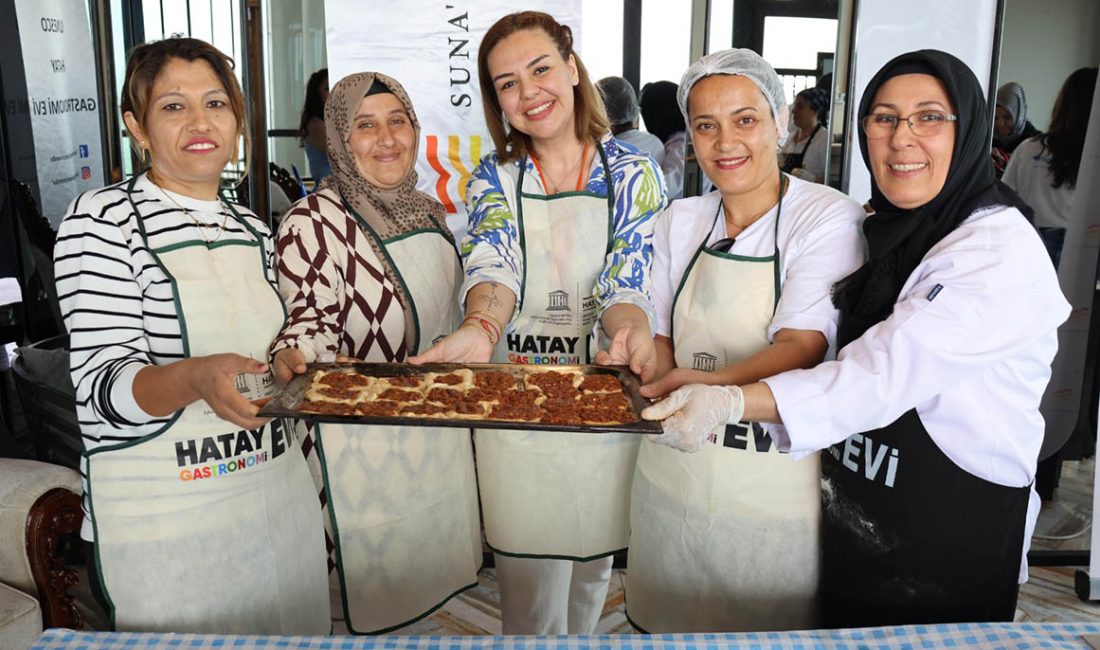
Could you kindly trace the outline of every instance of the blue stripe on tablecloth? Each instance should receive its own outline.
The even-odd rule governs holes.
[[[138,633],[95,633],[56,629],[46,630],[33,646],[32,650],[438,650],[727,650],[731,648],[761,650],[810,650],[816,648],[839,650],[894,650],[966,648],[1053,649],[1086,647],[1081,635],[1100,635],[1100,624],[1084,623],[973,623],[952,625],[925,625],[887,628],[730,634],[515,637],[472,636],[464,637],[399,637],[393,636],[371,637],[276,637]]]

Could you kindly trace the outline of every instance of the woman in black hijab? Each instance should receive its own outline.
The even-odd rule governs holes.
[[[900,55],[882,68],[869,84],[859,108],[861,151],[873,177],[871,205],[875,211],[864,223],[870,261],[836,286],[834,300],[841,312],[837,360],[781,374],[744,387],[686,386],[642,414],[663,421],[665,445],[691,447],[718,422],[763,421],[776,446],[795,459],[822,448],[823,499],[822,592],[824,622],[834,627],[1013,619],[1019,580],[1026,580],[1025,554],[1040,502],[1031,487],[1045,427],[1038,409],[1057,347],[1056,329],[1070,313],[1040,240],[1022,213],[1026,208],[1011,190],[996,180],[987,150],[991,126],[982,88],[965,63],[942,51],[926,50]]]

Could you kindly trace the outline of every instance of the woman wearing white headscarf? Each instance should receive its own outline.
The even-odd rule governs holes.
[[[654,234],[653,296],[655,305],[659,380],[643,390],[655,397],[687,383],[720,384],[761,379],[785,370],[814,366],[824,358],[836,334],[837,312],[830,300],[830,286],[863,263],[859,225],[864,214],[858,203],[833,189],[780,173],[776,152],[787,133],[788,112],[781,83],[772,66],[750,50],[724,50],[699,59],[684,75],[677,95],[699,163],[718,191],[676,201],[660,215]],[[650,440],[643,441],[632,488],[627,609],[632,624],[651,633],[793,629],[815,627],[819,555],[820,473],[817,455],[791,463],[760,427],[735,425],[713,430],[696,454],[686,455]]]
[[[1013,153],[1020,143],[1042,133],[1027,120],[1027,104],[1022,86],[1014,82],[1008,82],[1000,87],[997,93],[993,137],[992,154],[997,178],[1002,176]]]

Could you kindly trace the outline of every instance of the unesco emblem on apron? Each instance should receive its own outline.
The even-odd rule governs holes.
[[[717,357],[711,354],[704,352],[698,352],[693,355],[693,369],[708,372],[712,372],[716,370],[716,365]]]
[[[556,290],[548,292],[548,299],[546,311],[569,311],[569,293],[563,290]]]

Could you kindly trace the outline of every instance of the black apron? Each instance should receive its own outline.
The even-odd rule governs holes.
[[[806,141],[800,153],[790,153],[784,154],[783,164],[781,166],[781,171],[789,173],[795,169],[802,167],[805,154],[817,133],[822,129],[822,125],[818,124],[814,131]]]
[[[860,627],[928,623],[1014,620],[1030,486],[1015,488],[991,483],[958,467],[935,444],[913,408],[886,427],[853,435],[822,454],[822,576],[823,619],[826,627]],[[855,319],[842,314],[838,335],[838,347],[843,347],[864,330]]]

